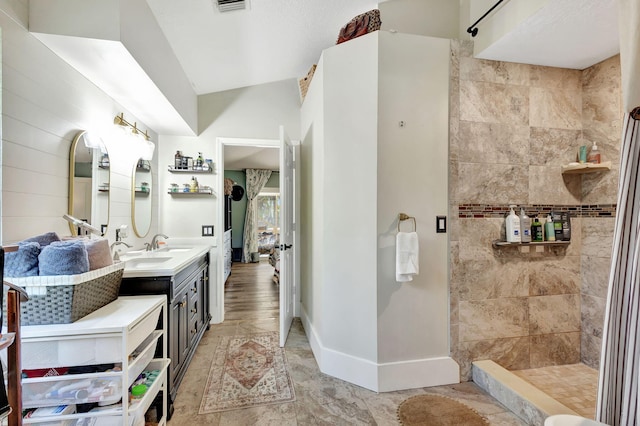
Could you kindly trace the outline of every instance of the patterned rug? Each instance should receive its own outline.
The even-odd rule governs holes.
[[[255,406],[295,401],[295,394],[292,381],[289,375],[284,349],[279,347],[279,332],[264,333],[238,336],[223,336],[216,349],[199,411],[200,414],[232,410]]]
[[[397,411],[399,423],[404,426],[423,426],[427,425],[432,426],[449,426],[453,425],[468,426],[485,426],[490,425],[488,421],[471,408],[455,400],[448,397],[430,394],[425,394],[412,397],[402,402],[399,406]]]

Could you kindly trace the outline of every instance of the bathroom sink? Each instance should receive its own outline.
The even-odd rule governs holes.
[[[168,247],[167,247],[156,251],[160,251],[166,253],[175,253],[184,252],[192,250],[192,248],[180,248],[174,247],[176,248]]]
[[[140,258],[135,258],[126,260],[126,267],[143,268],[147,268],[159,266],[159,265],[172,259],[171,257],[144,257]]]

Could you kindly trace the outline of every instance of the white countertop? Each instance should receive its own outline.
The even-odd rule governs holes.
[[[126,252],[120,255],[120,259],[125,262],[123,278],[138,277],[174,276],[193,261],[208,252],[211,247],[207,245],[171,245],[158,250],[150,251],[139,250]]]

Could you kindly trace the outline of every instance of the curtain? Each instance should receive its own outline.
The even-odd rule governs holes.
[[[611,268],[604,324],[596,420],[614,426],[632,426],[637,424],[637,415],[639,411],[638,384],[640,377],[640,237],[640,136],[640,2],[636,0],[618,0],[623,100],[625,114],[623,126],[619,186]]]
[[[247,204],[243,240],[243,260],[246,264],[251,261],[251,253],[258,251],[256,220],[257,202],[256,198],[268,180],[271,175],[271,170],[253,169],[246,169],[246,186]]]

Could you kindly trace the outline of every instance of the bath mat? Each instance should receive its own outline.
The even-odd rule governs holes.
[[[214,353],[214,357],[201,403],[199,413],[202,414],[239,409],[262,405],[290,402],[295,401],[295,394],[293,384],[289,374],[284,349],[279,347],[279,332],[269,332],[249,335],[223,336]]]
[[[411,397],[400,404],[397,411],[399,421],[401,425],[408,426],[426,425],[433,426],[450,426],[454,425],[459,426],[488,426],[489,422],[475,411],[471,408],[451,398],[438,395],[426,394]]]

